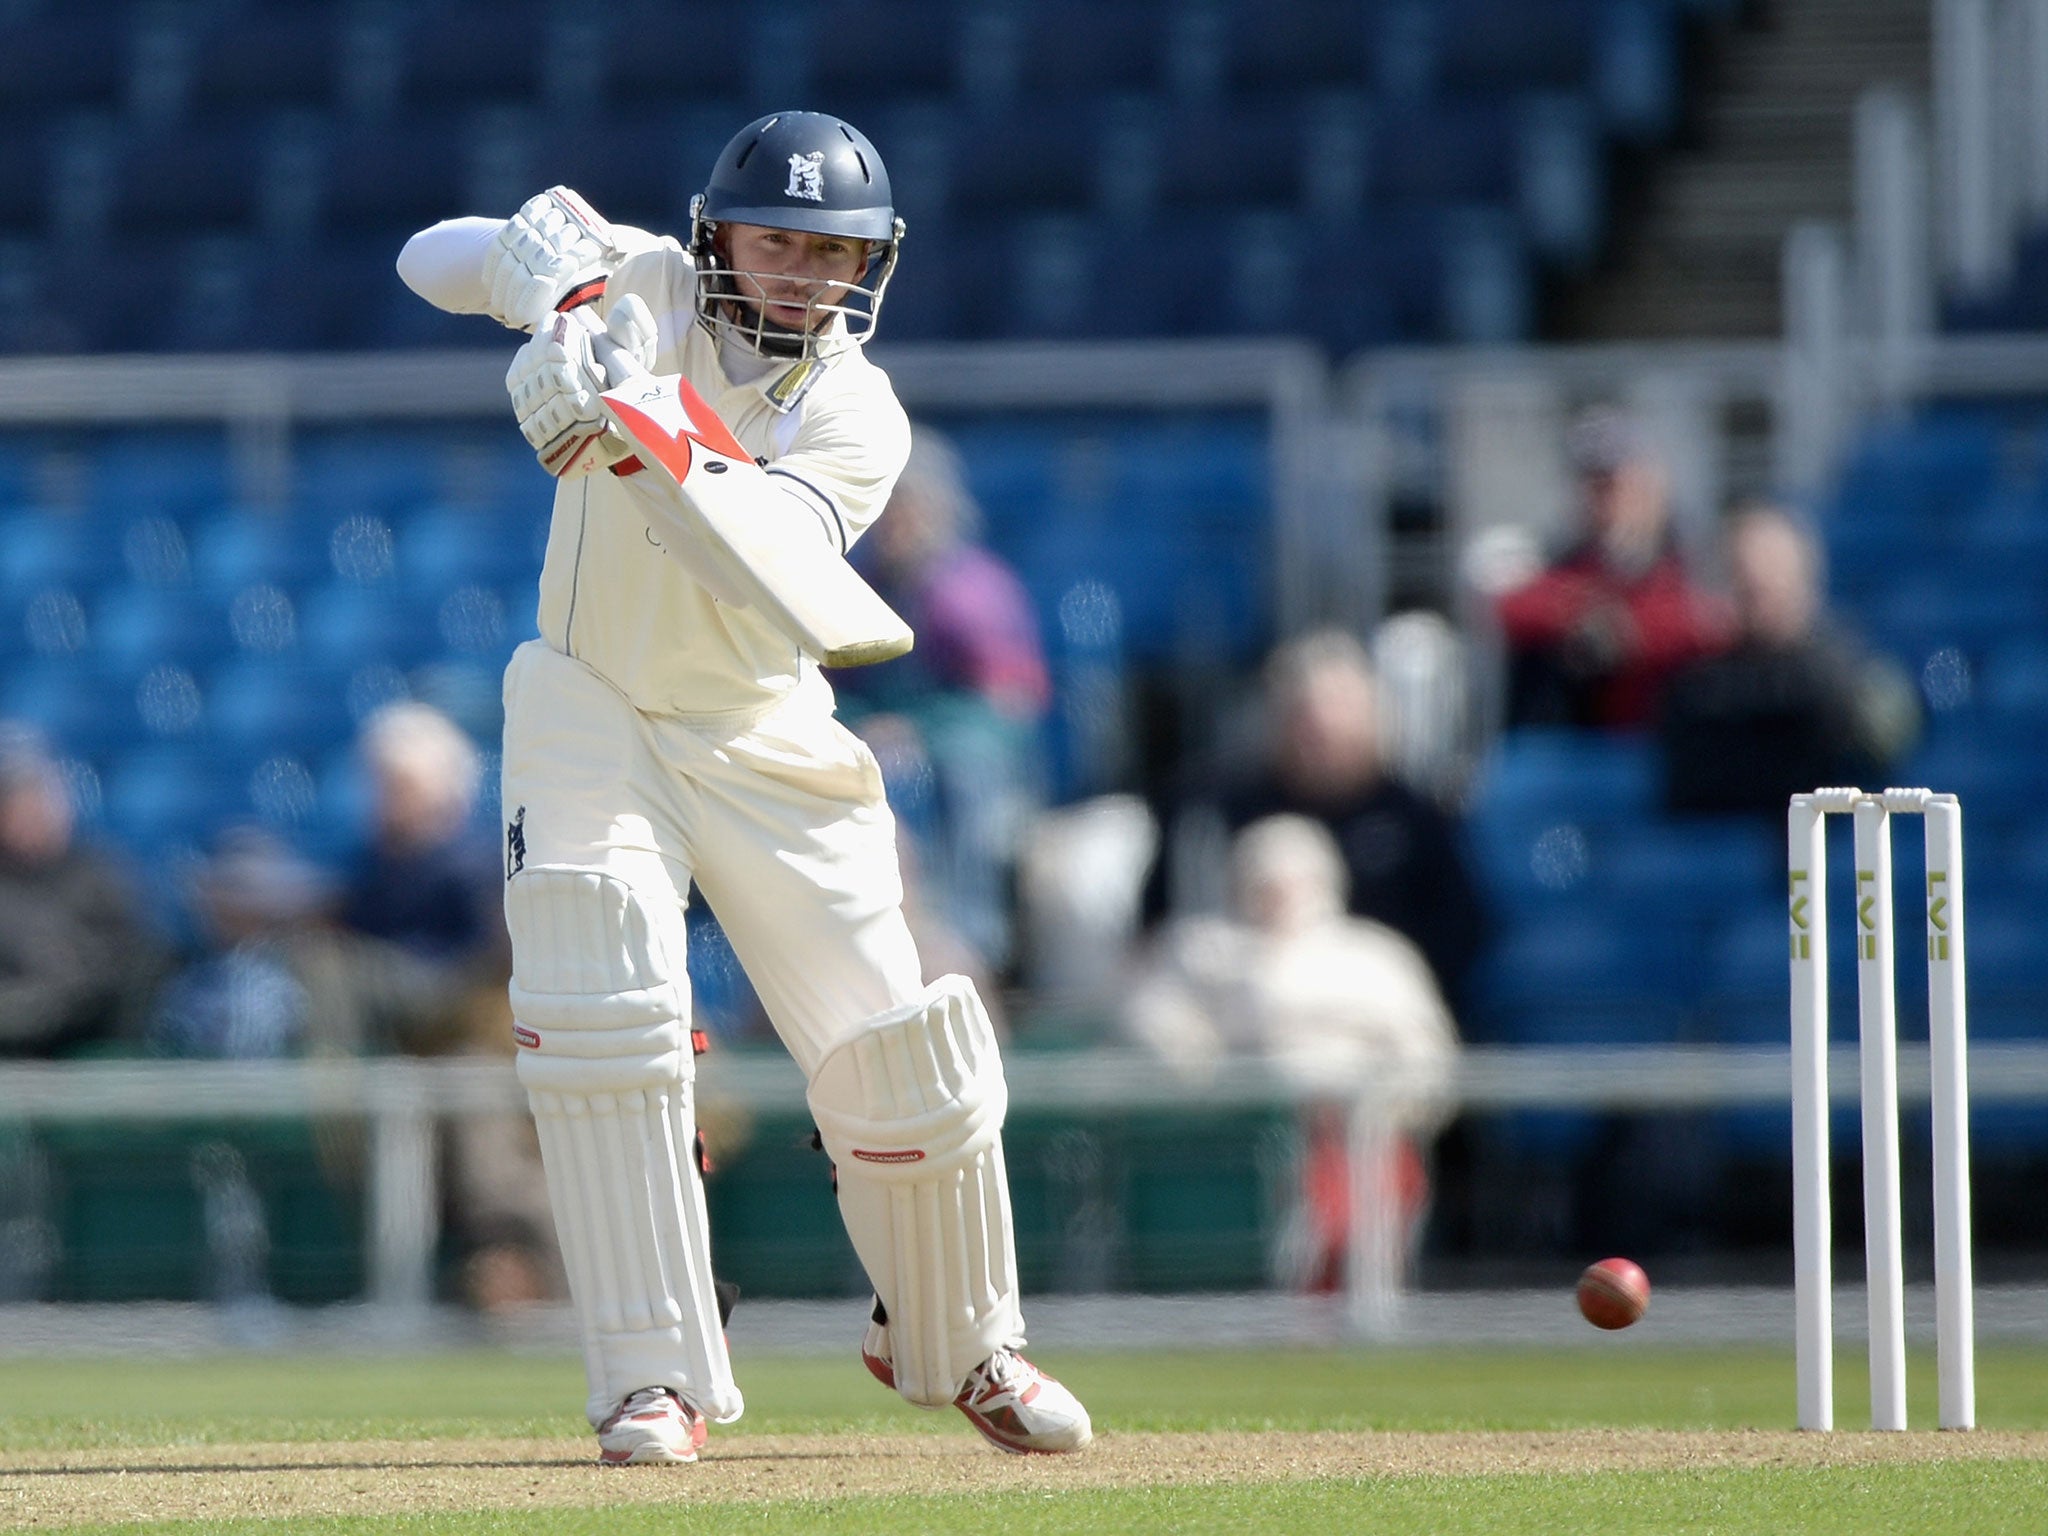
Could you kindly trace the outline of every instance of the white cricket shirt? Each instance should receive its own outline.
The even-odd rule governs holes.
[[[814,662],[756,612],[717,601],[658,541],[635,501],[660,489],[654,473],[623,477],[603,471],[558,483],[540,587],[539,630],[544,642],[600,672],[644,713],[688,718],[759,713],[807,680],[821,685]],[[820,538],[845,551],[881,512],[909,454],[910,424],[885,374],[842,336],[825,338],[823,356],[809,363],[760,358],[733,342],[717,340],[695,322],[695,266],[675,241],[617,227],[620,243],[632,252],[610,278],[601,310],[625,292],[645,301],[659,329],[655,372],[683,374],[769,473],[769,484],[811,509]],[[499,221],[459,218],[414,235],[398,265],[407,285],[441,308],[464,314],[485,310],[482,255]]]

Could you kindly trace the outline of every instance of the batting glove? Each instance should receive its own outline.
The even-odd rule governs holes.
[[[552,315],[515,356],[505,380],[521,433],[535,450],[541,466],[558,479],[574,478],[611,465],[630,455],[631,447],[609,424],[598,394],[623,380],[610,379],[593,354],[593,337],[602,332],[641,370],[653,367],[657,338],[656,326],[646,305],[637,295],[625,294],[614,301],[609,323],[601,325],[588,307]]]
[[[498,231],[484,257],[483,276],[489,295],[487,312],[509,328],[535,330],[556,309],[574,307],[583,288],[595,290],[624,257],[611,225],[572,190],[558,185],[528,200]]]

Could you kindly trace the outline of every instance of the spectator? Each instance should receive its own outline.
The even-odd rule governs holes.
[[[427,704],[408,701],[384,706],[365,720],[357,745],[372,786],[372,837],[348,875],[339,910],[341,920],[356,932],[397,943],[429,961],[459,963],[505,948],[503,922],[498,909],[499,874],[493,844],[473,833],[471,820],[480,783],[480,757],[469,737],[444,714]]]
[[[1301,1211],[1295,1223],[1293,1278],[1315,1289],[1333,1289],[1341,1280],[1349,1244],[1353,1178],[1369,1178],[1382,1198],[1397,1201],[1395,1226],[1410,1253],[1427,1203],[1428,1177],[1419,1141],[1441,1123],[1441,1086],[1457,1046],[1455,1027],[1423,954],[1390,927],[1344,913],[1345,864],[1327,827],[1305,817],[1281,814],[1258,821],[1237,834],[1231,850],[1231,911],[1227,916],[1182,918],[1169,925],[1130,999],[1124,1022],[1132,1035],[1186,1077],[1210,1077],[1229,1056],[1263,1056],[1301,1081],[1396,1079],[1404,1084],[1385,1166],[1354,1170],[1346,1150],[1344,1101],[1310,1109]]]
[[[1919,732],[1919,709],[1912,683],[1895,665],[1861,651],[1824,612],[1818,551],[1810,535],[1781,509],[1755,502],[1734,513],[1725,532],[1727,562],[1737,621],[1736,643],[1726,653],[1696,663],[1673,677],[1659,728],[1668,809],[1683,813],[1757,813],[1782,817],[1789,795],[1822,786],[1882,784]]]
[[[165,948],[143,919],[138,899],[122,871],[110,859],[76,840],[74,806],[59,768],[39,734],[24,725],[0,721],[0,1055],[59,1056],[125,1035],[137,1024],[164,969]]]
[[[981,518],[952,445],[930,426],[916,427],[909,459],[886,508],[861,545],[859,558],[917,634],[916,648],[900,661],[835,677],[846,715],[876,752],[888,776],[891,803],[918,840],[934,906],[947,912],[963,938],[998,970],[1008,967],[1013,947],[1011,884],[1021,835],[1044,798],[1039,729],[1050,700],[1050,680],[1036,618],[1022,583],[1010,568],[977,541]]]
[[[366,1054],[421,1046],[445,1035],[460,994],[441,970],[389,942],[342,931],[329,920],[333,894],[325,875],[274,836],[258,827],[229,828],[193,880],[193,904],[205,947],[164,986],[147,1029],[148,1041],[161,1053],[183,1056],[249,1058]]]
[[[1597,410],[1580,419],[1570,435],[1570,454],[1582,488],[1582,531],[1568,550],[1536,577],[1498,597],[1495,606],[1507,654],[1507,724],[1628,729],[1651,724],[1666,680],[1679,668],[1725,646],[1730,624],[1721,604],[1696,586],[1672,537],[1666,470],[1632,421],[1613,410]]]
[[[1490,917],[1464,856],[1455,822],[1436,802],[1389,773],[1383,753],[1376,678],[1364,647],[1347,632],[1327,629],[1287,643],[1270,656],[1265,671],[1258,748],[1244,765],[1198,766],[1166,821],[1169,832],[1146,905],[1156,915],[1171,903],[1185,910],[1201,902],[1206,881],[1200,865],[1216,857],[1204,849],[1203,827],[1219,825],[1226,836],[1273,814],[1290,813],[1320,821],[1334,836],[1345,866],[1351,913],[1389,926],[1416,944],[1427,958],[1438,986],[1455,1007],[1461,1003],[1471,970],[1489,937]]]
[[[451,1030],[411,1044],[466,1058],[501,1059],[509,1070],[515,1051],[509,1002],[510,956],[499,900],[502,873],[493,841],[476,836],[472,820],[481,780],[480,755],[470,738],[446,714],[422,702],[386,705],[364,721],[358,748],[372,785],[371,839],[349,873],[339,909],[342,920],[356,932],[397,945],[442,973],[454,1005]],[[440,1127],[447,1226],[462,1298],[479,1311],[494,1313],[567,1295],[532,1119],[524,1114],[451,1116]]]

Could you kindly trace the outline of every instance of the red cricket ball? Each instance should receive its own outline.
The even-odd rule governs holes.
[[[1603,1329],[1614,1330],[1628,1327],[1642,1318],[1649,1304],[1650,1283],[1643,1269],[1628,1258],[1613,1257],[1601,1260],[1587,1267],[1578,1280],[1577,1301],[1582,1315],[1592,1324]]]

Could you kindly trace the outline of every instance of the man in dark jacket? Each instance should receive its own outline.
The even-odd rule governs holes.
[[[1918,702],[1910,680],[1895,666],[1862,651],[1828,619],[1821,600],[1817,551],[1810,536],[1780,509],[1755,503],[1731,516],[1726,535],[1729,576],[1739,627],[1733,648],[1679,672],[1669,686],[1660,729],[1668,808],[1676,812],[1783,814],[1789,795],[1827,785],[1874,785],[1886,782],[1892,765],[1911,744],[1919,728]]]
[[[1301,637],[1276,650],[1265,668],[1259,754],[1252,762],[1197,770],[1170,813],[1164,857],[1152,880],[1147,902],[1154,915],[1214,881],[1217,872],[1190,868],[1205,840],[1198,831],[1205,818],[1229,834],[1275,814],[1296,814],[1320,822],[1332,833],[1344,863],[1351,914],[1375,920],[1408,937],[1426,956],[1439,987],[1455,1011],[1490,930],[1489,914],[1464,856],[1457,825],[1441,806],[1388,771],[1381,732],[1377,681],[1364,645],[1344,631],[1326,630]]]
[[[162,972],[165,949],[148,927],[131,885],[112,859],[76,841],[74,807],[61,770],[38,733],[14,722],[0,722],[0,1055],[42,1057],[63,1055],[123,1033],[137,1017]]]

